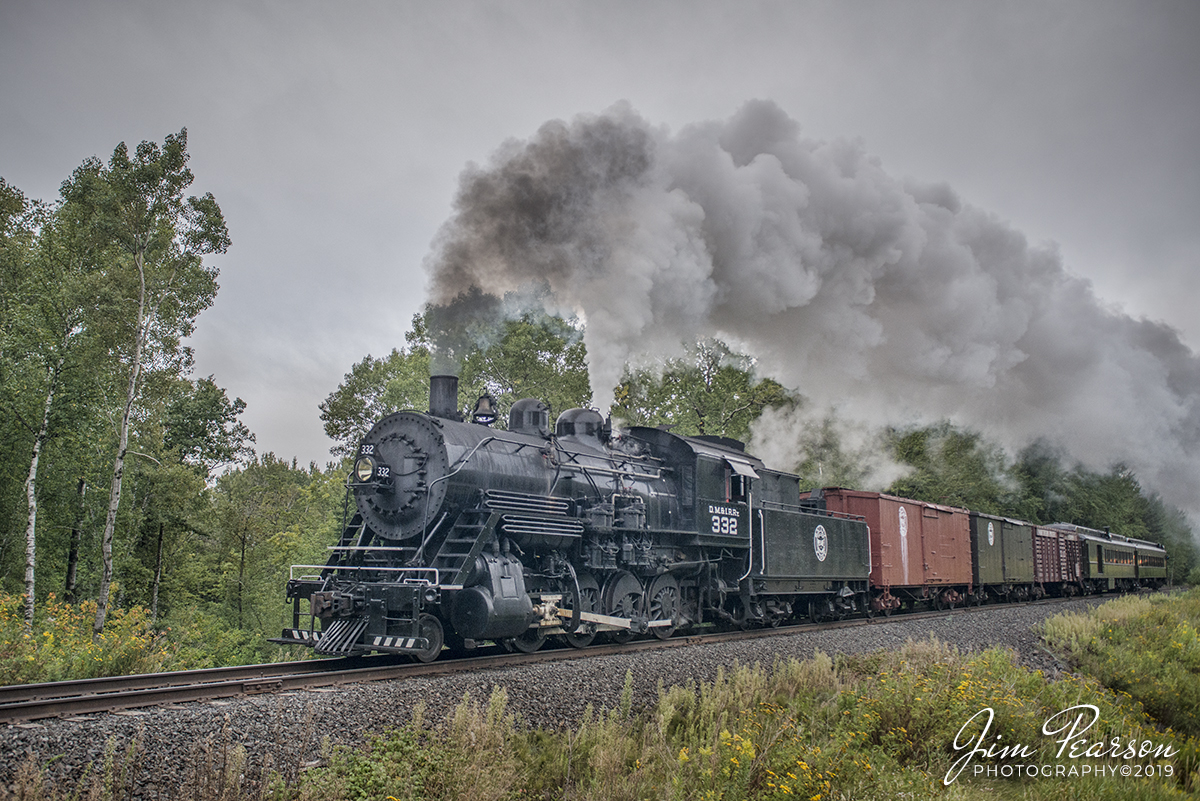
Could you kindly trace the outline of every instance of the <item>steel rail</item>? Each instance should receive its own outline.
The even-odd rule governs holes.
[[[397,660],[395,656],[349,657],[190,670],[18,685],[0,686],[0,723],[13,721],[7,712],[25,709],[51,708],[54,703],[65,704],[73,700],[135,697],[140,692],[148,697],[156,691],[164,692],[190,687],[218,686],[222,684],[241,683],[247,686],[270,681],[283,675],[299,675],[346,670],[367,665],[373,660],[394,664]],[[30,719],[21,715],[18,719]],[[116,709],[128,707],[112,706]]]

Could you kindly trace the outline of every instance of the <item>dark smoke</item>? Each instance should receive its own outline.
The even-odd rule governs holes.
[[[1193,511],[1200,507],[1200,359],[1164,324],[1131,318],[1097,300],[1088,282],[1067,272],[1053,246],[1035,246],[995,216],[968,204],[946,185],[896,180],[858,142],[806,140],[798,124],[773,103],[753,100],[726,121],[697,124],[674,133],[650,125],[624,104],[598,115],[547,123],[531,140],[505,142],[487,167],[470,166],[463,175],[454,215],[441,231],[427,263],[433,304],[445,304],[474,288],[497,296],[532,285],[545,287],[547,311],[576,313],[584,322],[593,389],[603,407],[626,362],[642,363],[682,352],[680,343],[715,334],[759,357],[759,368],[845,419],[881,422],[949,418],[1016,447],[1041,436],[1059,443],[1091,467],[1124,460],[1170,501]]]

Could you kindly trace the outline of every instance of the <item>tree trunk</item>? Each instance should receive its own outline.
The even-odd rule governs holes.
[[[158,600],[161,581],[163,556],[164,532],[164,525],[160,520],[157,543],[157,550],[155,571],[152,592],[151,610],[152,622],[157,623],[158,615]]]
[[[26,537],[25,586],[25,603],[24,630],[27,634],[32,631],[35,609],[36,519],[38,510],[37,505],[36,484],[40,452],[47,438],[49,419],[57,384],[57,380],[64,359],[60,357],[57,364],[47,367],[48,388],[40,427],[35,437],[30,466],[25,484],[28,509]]]
[[[139,273],[140,287],[136,337],[126,401],[118,435],[118,447],[114,465],[110,498],[102,540],[102,574],[97,603],[97,611],[93,628],[93,639],[98,638],[103,629],[107,615],[113,570],[112,559],[112,546],[117,513],[120,502],[125,458],[128,451],[129,428],[132,409],[136,396],[144,341],[147,335],[149,324],[145,318],[146,292],[143,256],[139,251],[134,258]]]
[[[82,537],[82,530],[84,518],[84,500],[86,489],[86,480],[81,477],[78,484],[79,507],[74,525],[72,529],[68,554],[67,567],[64,591],[64,600],[73,604],[77,600],[76,591],[78,556]]]
[[[237,605],[238,613],[238,625],[239,629],[244,628],[243,613],[243,599],[245,583],[244,579],[245,573],[247,542],[249,535],[243,532],[240,545],[240,552]]]

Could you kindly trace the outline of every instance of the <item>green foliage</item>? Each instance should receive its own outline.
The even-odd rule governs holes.
[[[185,129],[161,143],[143,142],[132,152],[120,143],[107,163],[89,158],[63,183],[60,200],[52,206],[28,201],[19,192],[0,181],[0,371],[0,435],[15,446],[0,456],[0,587],[16,590],[24,548],[14,547],[35,509],[31,502],[26,516],[23,484],[36,484],[36,601],[57,590],[68,598],[99,595],[98,622],[107,614],[107,583],[115,576],[123,589],[111,601],[132,613],[145,606],[152,622],[193,600],[183,579],[196,562],[187,560],[188,550],[206,539],[201,533],[211,500],[207,483],[215,469],[248,456],[253,436],[238,419],[246,405],[239,399],[231,401],[212,379],[190,380],[191,352],[180,341],[192,332],[196,316],[215,298],[217,270],[204,257],[226,251],[230,241],[220,209],[211,195],[184,198],[192,181]],[[106,502],[101,489],[115,484],[119,475],[122,487]],[[35,443],[40,447],[37,473],[31,471]]]
[[[772,379],[755,379],[753,357],[733,351],[720,340],[705,340],[696,344],[685,357],[669,360],[660,370],[628,368],[624,379],[616,389],[612,415],[629,425],[652,426],[668,426],[677,434],[725,436],[745,442],[750,437],[750,425],[768,408],[788,407],[799,402],[797,396]]]
[[[472,350],[464,359],[460,379],[460,398],[464,406],[464,414],[469,414],[477,398],[485,392],[493,395],[504,412],[514,401],[533,396],[550,406],[551,420],[566,409],[588,406],[591,400],[582,332],[574,322],[538,313],[527,312],[519,317],[502,323],[493,342]],[[506,426],[507,417],[504,413],[498,422],[500,427]]]
[[[580,332],[571,322],[543,314],[527,312],[514,319],[487,318],[474,324],[474,336],[460,348],[459,387],[460,411],[468,417],[476,399],[486,392],[494,397],[502,411],[521,398],[536,397],[548,404],[553,414],[588,404],[591,396],[586,369],[586,352]],[[387,414],[405,409],[426,410],[428,405],[432,344],[427,313],[414,317],[405,348],[381,358],[366,357],[346,374],[342,383],[319,405],[326,432],[337,444],[330,450],[337,455],[351,455],[372,425]],[[502,414],[496,425],[503,428],[508,418]]]
[[[977,433],[959,429],[946,422],[935,426],[889,431],[887,444],[898,461],[913,468],[906,475],[894,481],[887,491],[892,494],[993,514],[1003,513],[1010,505],[1008,490],[1003,480],[1007,460],[1002,449],[986,441]]]
[[[28,634],[23,633],[20,608],[24,604],[20,596],[2,592],[0,596],[0,684],[5,685],[155,672],[170,669],[179,664],[176,653],[165,634],[154,629],[147,609],[140,607],[114,611],[103,634],[93,641],[92,620],[95,614],[95,601],[74,605],[59,602],[52,594],[39,608],[33,631]]]
[[[211,614],[222,617],[227,625],[265,636],[279,627],[285,602],[284,589],[290,565],[297,563],[324,564],[326,546],[337,540],[340,530],[345,471],[342,466],[331,466],[323,472],[311,466],[305,471],[268,453],[242,468],[220,476],[213,491],[210,526],[214,536],[196,544],[193,563],[198,571],[187,580],[190,592],[208,604]]]
[[[1010,468],[1009,473],[1016,487],[1014,510],[1016,518],[1036,523],[1060,522],[1053,518],[1064,489],[1067,471],[1063,464],[1066,454],[1039,439],[1021,450]]]
[[[1065,467],[1065,454],[1040,441],[1025,448],[1012,461],[999,446],[984,439],[980,434],[943,422],[935,425],[888,431],[887,446],[894,459],[910,469],[885,490],[891,494],[1020,519],[1039,524],[1065,522],[1161,543],[1168,552],[1168,569],[1176,581],[1188,575],[1200,556],[1190,524],[1184,512],[1165,503],[1158,495],[1145,493],[1133,471],[1119,463],[1103,474],[1079,466]]]
[[[181,373],[190,367],[190,352],[181,346],[181,339],[192,333],[196,316],[213,302],[217,288],[217,269],[204,261],[204,256],[225,252],[230,243],[223,217],[212,195],[184,199],[183,192],[194,180],[188,164],[186,129],[166,137],[163,146],[144,140],[131,158],[124,142],[118,144],[107,166],[94,158],[85,161],[61,187],[61,211],[78,225],[80,251],[96,254],[108,290],[102,298],[111,312],[95,320],[95,328],[110,337],[127,382],[120,410],[110,496],[101,543],[101,573],[95,631],[99,636],[107,616],[113,572],[113,546],[123,489],[124,463],[129,451],[130,425],[143,390],[142,372],[148,365],[160,371]]]
[[[881,464],[881,448],[878,437],[867,431],[865,426],[848,426],[832,412],[818,419],[812,419],[803,414],[791,414],[786,409],[777,414],[767,409],[756,428],[750,448],[761,455],[781,440],[790,440],[789,446],[802,455],[800,463],[789,466],[799,476],[800,491],[824,487],[867,488]]]
[[[391,797],[399,799],[425,799],[430,797],[426,790],[427,784],[437,776],[444,757],[444,749],[438,739],[409,727],[390,733],[369,737],[364,749],[341,749],[333,755],[327,768],[314,772],[298,795],[299,799],[317,801],[369,801]]]
[[[474,801],[492,801],[512,797],[521,770],[516,757],[518,739],[514,718],[507,710],[507,694],[497,687],[485,708],[466,695],[441,730],[424,728],[420,709],[415,722],[390,733],[369,738],[366,747],[340,748],[332,754],[327,767],[308,773],[295,795],[301,801],[382,801],[389,799],[470,799]]]
[[[1163,725],[1190,736],[1200,737],[1200,590],[1193,589],[1185,595],[1125,596],[1083,613],[1064,613],[1043,623],[1043,635],[1051,646],[1064,652],[1071,661],[1112,689],[1129,695],[1142,704],[1148,713]]]
[[[101,635],[93,639],[92,626],[97,604],[91,599],[73,605],[58,600],[53,594],[39,607],[32,633],[23,632],[22,596],[0,592],[0,685],[49,682],[280,661],[298,654],[267,642],[261,632],[230,627],[224,618],[193,609],[180,610],[168,620],[155,623],[147,606],[131,605],[114,608]]]
[[[176,381],[165,408],[165,431],[163,437],[163,447],[176,455],[177,459],[200,469],[206,477],[219,467],[245,458],[253,453],[250,443],[256,438],[238,418],[247,406],[239,397],[231,402],[211,376],[193,382],[186,379]]]
[[[205,255],[224,253],[231,244],[223,216],[212,195],[183,197],[194,178],[188,166],[187,133],[186,129],[166,137],[162,145],[143,140],[131,156],[124,142],[116,147],[107,165],[94,158],[86,160],[62,186],[62,211],[78,224],[79,249],[87,249],[105,264],[109,288],[103,299],[110,307],[109,322],[122,332],[119,337],[132,352],[137,339],[171,357],[179,351],[179,339],[192,333],[196,316],[213,302],[217,289],[217,269],[203,261]]]

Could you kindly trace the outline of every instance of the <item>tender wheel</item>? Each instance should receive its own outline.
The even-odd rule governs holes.
[[[674,621],[678,614],[680,606],[680,596],[678,582],[669,574],[664,574],[657,577],[651,582],[648,595],[650,600],[649,617],[651,622],[666,620]],[[676,630],[675,625],[651,628],[652,633],[657,637],[664,640],[670,638]]]
[[[590,573],[580,572],[577,577],[581,596],[578,600],[580,612],[597,612],[600,607],[599,601],[600,591],[599,584]],[[589,645],[594,641],[596,634],[594,624],[583,623],[576,632],[563,635],[565,642],[572,647],[583,648]],[[574,586],[565,591],[570,595],[574,596]],[[572,605],[576,602],[572,597]]]
[[[604,613],[610,616],[632,620],[643,616],[643,588],[641,582],[632,574],[626,571],[618,571],[607,579],[602,595]],[[622,643],[627,642],[635,635],[631,629],[608,632],[610,637],[615,642]]]
[[[814,624],[819,623],[827,617],[825,609],[826,605],[825,601],[817,599],[809,602],[808,613],[809,620]]]
[[[416,660],[423,663],[429,663],[435,660],[441,653],[444,643],[444,632],[441,622],[434,616],[426,613],[421,615],[418,622],[419,628],[419,636],[428,640],[428,646],[423,650],[412,654]]]

